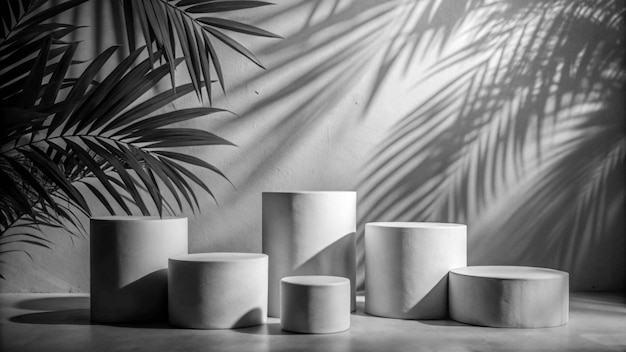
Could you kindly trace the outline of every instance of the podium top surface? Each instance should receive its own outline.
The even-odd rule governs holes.
[[[280,195],[356,195],[357,191],[329,191],[325,190],[309,191],[290,191],[263,191],[262,194],[263,196]]]
[[[290,284],[294,285],[311,286],[334,286],[338,285],[349,284],[350,280],[344,277],[335,276],[313,275],[304,275],[300,276],[291,276],[282,278],[281,281]]]
[[[452,223],[430,222],[371,222],[366,224],[367,227],[376,227],[399,228],[406,228],[410,229],[415,228],[422,228],[426,229],[435,228],[455,228],[466,227],[465,224]]]
[[[518,266],[470,266],[450,270],[450,272],[455,274],[479,278],[488,278],[506,280],[542,280],[562,278],[569,275],[567,272],[551,269],[538,267]]]
[[[99,217],[92,217],[91,220],[94,221],[119,221],[117,222],[126,221],[144,221],[167,220],[187,220],[187,217],[167,216],[160,217],[158,216],[103,216]]]
[[[200,253],[179,255],[168,258],[172,261],[200,263],[208,262],[212,263],[229,262],[236,262],[267,259],[267,254],[255,253],[227,252],[212,252],[210,253]]]

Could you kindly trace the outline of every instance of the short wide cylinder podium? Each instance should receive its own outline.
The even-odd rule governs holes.
[[[264,254],[252,253],[221,253],[215,252],[183,255],[170,258],[169,263],[169,320],[172,325],[185,328],[206,329],[225,329],[246,327],[265,323],[267,314],[268,257]]]
[[[569,316],[569,276],[566,272],[544,268],[516,266],[474,266],[451,270],[449,280],[450,318],[460,322],[475,325],[494,327],[519,328],[538,328],[559,326],[567,323]]]
[[[315,333],[319,334],[341,332],[350,328],[351,297],[350,281],[343,277],[310,275],[312,276],[296,276],[286,277],[281,280],[281,288],[280,292],[281,298],[281,326],[284,330],[299,333]]]
[[[117,323],[149,320],[165,314],[167,310],[167,274],[168,258],[175,255],[186,254],[188,250],[187,218],[167,217],[162,218],[152,217],[112,216],[90,219],[90,237],[91,319],[98,322]]]
[[[356,307],[355,298],[356,262],[356,192],[264,192],[262,196],[262,243],[263,253],[269,254],[269,316],[279,317],[280,313],[279,295],[281,278],[288,276],[309,275],[325,275],[345,277],[351,281],[351,306],[353,311]]]
[[[380,222],[366,224],[365,231],[365,311],[369,314],[385,317],[407,319],[442,319],[447,317],[448,295],[448,273],[450,269],[467,265],[467,226],[462,224],[415,222]]]

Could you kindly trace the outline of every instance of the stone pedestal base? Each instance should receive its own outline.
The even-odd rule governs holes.
[[[323,275],[344,277],[350,280],[352,289],[352,310],[356,308],[355,302],[356,260],[356,192],[324,191],[301,192],[264,192],[262,196],[262,252],[269,255],[269,316],[280,317],[280,281],[284,276]]]
[[[301,333],[314,333],[319,334],[340,332],[350,328],[351,294],[350,283],[348,279],[342,277],[328,276],[317,276],[295,276],[283,278],[281,282],[281,325],[284,330]]]
[[[175,255],[186,254],[188,249],[187,218],[163,217],[110,216],[90,219],[90,263],[91,319],[96,322],[111,323],[125,323],[150,320],[159,317],[165,317],[167,310],[167,274],[168,258]]]
[[[264,254],[246,253],[199,253],[172,257],[169,261],[169,319],[171,324],[179,327],[201,329],[224,329],[246,327],[265,323],[267,314],[268,257]]]
[[[536,328],[560,326],[568,322],[569,312],[569,275],[565,272],[545,268],[514,266],[475,266],[450,270],[449,291],[450,317],[457,321],[469,324],[494,327],[521,328]]]
[[[448,307],[448,273],[450,269],[466,266],[467,238],[467,226],[460,224],[416,222],[387,222],[385,223],[367,223],[365,230],[365,311],[369,314],[385,317],[408,319],[442,319],[447,317]]]

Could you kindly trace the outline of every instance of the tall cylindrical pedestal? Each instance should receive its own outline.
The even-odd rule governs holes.
[[[412,222],[389,222],[385,223],[367,223],[365,230],[365,311],[370,314],[384,317],[408,319],[440,319],[448,317],[448,275],[449,269],[467,266],[467,226],[461,224]]]
[[[165,218],[149,217],[111,216],[107,217],[92,218],[90,222],[90,238],[91,308],[91,320],[99,322],[114,323],[150,320],[167,312],[167,276],[168,258],[175,255],[186,254],[188,250],[187,218],[169,217]]]
[[[264,192],[262,198],[262,211],[263,253],[269,254],[269,297],[268,312],[270,316],[280,317],[280,279],[287,276],[319,275],[341,276],[349,279],[351,283],[351,308],[355,310],[356,250],[356,192]]]
[[[238,328],[262,324],[266,321],[267,309],[268,255],[256,253],[216,253],[191,254],[172,257],[169,261],[169,322],[178,327],[201,329],[221,329]]]

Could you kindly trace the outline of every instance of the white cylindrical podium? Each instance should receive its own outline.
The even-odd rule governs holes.
[[[350,328],[351,297],[350,281],[344,277],[311,275],[309,276],[296,276],[286,277],[281,280],[281,326],[283,330],[300,333],[313,333],[320,334],[341,332]]]
[[[462,224],[415,222],[381,222],[365,224],[365,311],[369,314],[385,317],[408,319],[442,319],[447,317],[448,307],[448,289],[447,282],[449,269],[467,266],[467,226]]]
[[[169,258],[169,319],[171,324],[179,327],[201,329],[224,329],[245,327],[262,324],[266,321],[267,310],[268,258],[266,254],[252,253],[225,253],[217,252],[182,255]]]
[[[90,219],[90,263],[91,319],[98,322],[113,323],[144,321],[166,314],[167,309],[167,275],[168,257],[188,253],[187,217],[151,217],[111,216]]]
[[[355,310],[356,250],[356,192],[264,192],[262,196],[262,241],[263,253],[269,254],[269,316],[279,317],[280,313],[280,279],[287,276],[310,275],[321,275],[340,276],[349,279],[351,284],[351,308]]]
[[[450,270],[449,282],[450,317],[457,321],[469,324],[494,327],[519,328],[538,328],[559,326],[567,323],[569,315],[569,273],[546,268],[515,266],[474,266]]]

